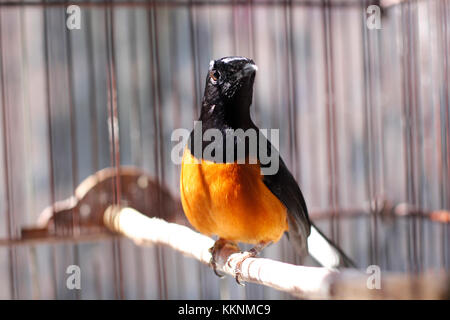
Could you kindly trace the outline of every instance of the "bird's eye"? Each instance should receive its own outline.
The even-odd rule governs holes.
[[[211,70],[210,73],[211,82],[216,85],[218,78],[219,80],[220,74],[217,70]]]

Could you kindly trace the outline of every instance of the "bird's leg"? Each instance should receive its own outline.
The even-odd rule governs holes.
[[[262,241],[256,245],[243,255],[243,257],[236,264],[235,270],[234,268],[236,282],[240,285],[244,286],[245,284],[241,283],[240,279],[241,273],[241,268],[243,263],[246,259],[251,257],[255,257],[266,247],[272,243],[272,241]]]
[[[228,245],[229,246],[235,247],[239,252],[240,250],[236,243],[233,242],[222,238],[220,238],[213,244],[215,245],[208,250],[211,254],[211,258],[209,263],[214,272],[218,277],[222,278],[225,276],[217,272],[217,255],[221,250],[224,247]]]

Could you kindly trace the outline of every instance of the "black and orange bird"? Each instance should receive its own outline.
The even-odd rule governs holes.
[[[303,257],[309,254],[324,267],[335,268],[352,265],[346,255],[321,233],[309,219],[306,203],[298,184],[269,140],[258,134],[256,142],[258,151],[263,147],[272,152],[276,152],[278,159],[278,170],[273,174],[264,174],[261,169],[263,165],[258,152],[251,153],[252,145],[246,145],[243,154],[235,151],[240,136],[234,135],[232,139],[234,147],[231,158],[227,156],[230,150],[226,148],[227,135],[236,129],[260,131],[250,117],[250,107],[252,103],[253,86],[257,68],[253,60],[243,57],[227,57],[216,60],[211,60],[207,74],[199,121],[195,123],[183,155],[180,180],[181,199],[185,214],[191,224],[201,233],[219,238],[212,249],[212,263],[215,272],[214,253],[227,242],[236,246],[239,242],[253,244],[253,248],[249,251],[252,255],[256,255],[269,244],[278,242],[285,232],[298,253]],[[204,139],[205,134],[210,128],[223,135],[223,155],[218,162],[215,152],[205,152],[214,139]],[[202,130],[195,130],[195,125],[200,125]],[[195,132],[200,132],[200,138],[195,137]],[[238,280],[240,270],[236,270]]]

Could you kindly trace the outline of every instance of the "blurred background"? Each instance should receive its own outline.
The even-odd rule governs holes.
[[[23,239],[21,228],[35,225],[42,211],[56,202],[69,198],[85,178],[106,167],[128,165],[139,167],[168,189],[175,200],[179,201],[179,167],[171,162],[171,132],[177,128],[191,129],[199,114],[204,83],[210,60],[232,55],[250,56],[258,66],[252,115],[259,128],[280,128],[280,153],[302,188],[312,218],[330,238],[335,240],[363,271],[370,265],[379,265],[381,270],[415,274],[419,272],[450,269],[449,209],[450,205],[450,57],[450,4],[448,0],[383,1],[343,0],[239,0],[160,0],[76,1],[0,0],[0,299],[197,299],[224,298],[245,299],[292,298],[287,294],[257,285],[237,286],[232,278],[218,279],[209,268],[164,247],[141,248],[121,237],[92,237],[87,241],[78,241],[75,232],[69,241],[47,240],[28,242]],[[264,256],[295,264],[297,258],[287,239],[283,240],[264,251]],[[66,268],[73,264],[81,267],[81,290],[68,290]],[[80,7],[80,29],[67,29],[67,7],[73,3]],[[374,3],[381,8],[381,29],[369,29],[367,8]]]

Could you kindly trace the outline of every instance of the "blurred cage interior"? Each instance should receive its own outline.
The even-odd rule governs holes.
[[[75,232],[71,241],[49,241],[27,242],[21,238],[21,228],[35,225],[42,211],[53,203],[71,197],[82,180],[101,169],[121,165],[135,165],[168,188],[174,199],[179,201],[179,167],[171,162],[171,132],[177,128],[191,128],[198,115],[209,60],[229,55],[251,56],[258,65],[252,114],[259,128],[280,128],[280,152],[302,188],[313,220],[353,258],[362,270],[375,263],[383,270],[413,273],[431,270],[448,270],[450,263],[450,237],[447,211],[450,207],[449,53],[450,37],[450,3],[446,0],[389,1],[327,0],[267,1],[188,0],[168,1],[39,1],[1,0],[0,5],[0,169],[0,298],[42,299],[223,298],[291,298],[288,294],[257,285],[237,286],[231,277],[220,281],[210,269],[169,249],[158,246],[142,248],[121,237],[93,237],[87,241],[78,241]],[[263,252],[266,257],[294,263],[298,260],[287,240],[283,239]],[[366,9],[371,3],[382,7],[381,30],[370,30],[366,25]],[[66,288],[66,267],[73,264],[81,267],[81,291]],[[67,8],[72,3],[81,7],[81,30],[69,30],[66,26]],[[112,203],[121,197],[117,195],[107,200]]]

